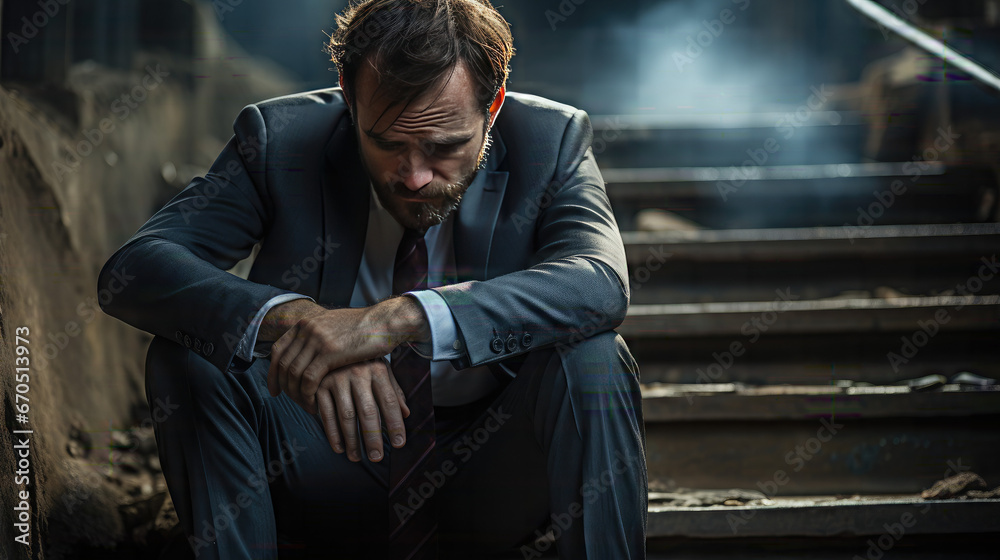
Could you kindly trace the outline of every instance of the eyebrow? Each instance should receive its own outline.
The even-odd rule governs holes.
[[[466,143],[470,141],[474,138],[474,135],[452,135],[429,139],[433,144],[442,145],[452,145]],[[398,141],[386,139],[385,137],[380,134],[365,130],[365,134],[374,140],[387,143],[393,143]]]

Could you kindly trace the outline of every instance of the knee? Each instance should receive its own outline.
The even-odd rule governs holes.
[[[566,380],[568,391],[583,402],[590,402],[597,406],[597,401],[608,402],[608,397],[628,395],[629,401],[639,397],[639,373],[637,365],[622,337],[616,331],[612,330],[596,334],[579,342],[571,347],[557,348]]]

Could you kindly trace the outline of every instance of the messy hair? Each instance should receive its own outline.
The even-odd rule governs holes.
[[[490,105],[509,76],[509,62],[515,52],[509,25],[488,0],[363,0],[351,5],[336,17],[338,29],[332,34],[327,49],[342,78],[345,92],[353,110],[356,106],[356,77],[362,64],[369,63],[379,77],[376,95],[380,92],[393,102],[407,105],[434,86],[447,82],[459,61],[465,63],[473,78],[477,106],[488,114]]]

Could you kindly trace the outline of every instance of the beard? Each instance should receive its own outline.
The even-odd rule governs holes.
[[[491,140],[487,129],[476,163],[462,172],[462,178],[455,183],[443,185],[433,182],[423,187],[419,193],[410,190],[401,181],[386,177],[387,181],[379,181],[372,174],[364,157],[360,152],[359,140],[359,154],[364,168],[371,181],[381,204],[397,222],[405,228],[425,233],[429,228],[442,223],[458,208],[464,194],[476,177],[479,170],[484,168],[491,144]],[[419,201],[403,200],[403,198],[423,198]]]

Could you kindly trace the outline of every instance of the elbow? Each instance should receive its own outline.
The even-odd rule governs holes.
[[[135,278],[123,264],[122,252],[128,249],[122,248],[107,261],[98,275],[97,288],[97,295],[98,303],[102,311],[110,315],[115,315],[115,302]]]
[[[608,321],[608,329],[614,329],[621,325],[625,319],[630,302],[630,297],[627,277],[623,278],[614,270],[609,267],[607,274],[607,295],[605,298],[604,314]]]
[[[612,312],[608,315],[612,323],[611,329],[617,328],[624,322],[628,309],[630,300],[628,291],[627,284],[622,284],[620,280],[613,288],[612,302],[613,300]]]
[[[111,290],[111,286],[113,266],[117,256],[117,252],[103,266],[98,276],[97,285],[97,300],[102,312],[109,313],[109,307],[114,299]]]

